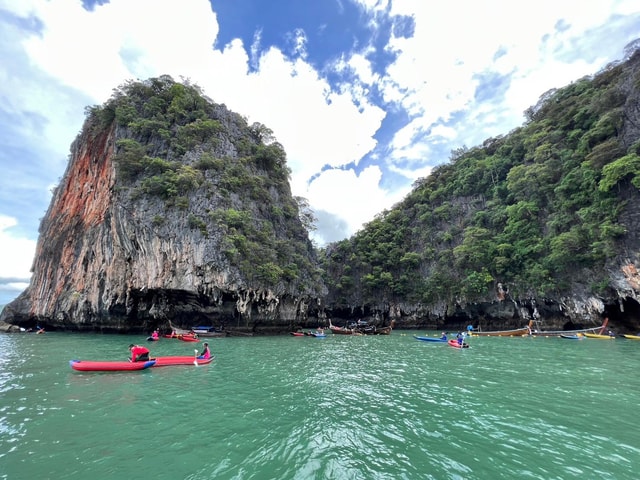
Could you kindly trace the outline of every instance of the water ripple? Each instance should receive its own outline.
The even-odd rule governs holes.
[[[472,338],[472,349],[462,351],[422,342],[395,332],[389,337],[268,338],[220,339],[211,342],[217,361],[205,367],[165,368],[118,374],[95,374],[70,371],[69,358],[103,359],[123,357],[135,337],[78,335],[0,336],[0,478],[113,479],[143,473],[156,479],[296,479],[573,479],[595,478],[624,480],[634,478],[640,462],[640,434],[625,415],[637,401],[640,383],[637,375],[617,375],[621,368],[632,373],[640,368],[640,355],[630,342],[564,344],[553,339]],[[193,346],[169,341],[152,346],[160,354],[183,354]],[[36,356],[46,348],[47,357]]]

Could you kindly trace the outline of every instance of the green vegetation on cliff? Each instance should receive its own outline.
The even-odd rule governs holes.
[[[257,122],[249,126],[244,118],[205,97],[196,85],[175,82],[169,75],[142,81],[131,81],[121,85],[104,105],[87,108],[87,127],[94,136],[115,126],[117,140],[114,160],[117,167],[117,187],[130,203],[127,207],[135,211],[139,201],[150,201],[162,206],[162,211],[142,221],[160,235],[170,226],[168,218],[184,219],[187,228],[200,233],[205,241],[212,241],[223,253],[229,265],[238,269],[247,285],[266,287],[282,292],[288,284],[301,292],[317,290],[322,283],[315,260],[315,252],[305,228],[313,228],[305,200],[292,197],[289,184],[289,172],[283,147],[275,141],[270,130]]]
[[[402,302],[427,305],[492,299],[499,284],[514,297],[541,297],[566,292],[577,282],[582,282],[595,294],[604,294],[609,284],[606,266],[618,253],[630,227],[621,221],[621,214],[638,203],[640,179],[640,57],[639,52],[627,63],[611,67],[593,78],[586,78],[544,96],[537,105],[526,112],[527,123],[503,137],[489,139],[480,146],[453,152],[449,163],[436,167],[430,176],[416,182],[413,191],[390,211],[383,212],[352,238],[329,246],[324,253],[323,263],[331,289],[328,303],[338,306],[359,305],[379,305]]]

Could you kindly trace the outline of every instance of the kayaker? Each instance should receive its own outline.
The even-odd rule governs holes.
[[[130,344],[129,349],[132,355],[131,362],[145,361],[149,361],[149,350],[145,347],[138,345]]]
[[[153,331],[151,337],[153,338],[151,339],[158,340],[159,338],[159,332],[157,329]]]
[[[446,332],[443,332],[441,338],[443,341],[447,341],[447,337]]]
[[[204,359],[208,359],[211,357],[211,353],[209,347],[209,345],[206,341],[204,344],[204,348],[202,352],[199,357],[199,358]]]

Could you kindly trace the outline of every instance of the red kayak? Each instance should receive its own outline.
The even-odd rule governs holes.
[[[131,371],[147,369],[155,364],[155,360],[137,362],[121,361],[96,361],[72,360],[68,363],[70,363],[71,368],[77,371]]]
[[[459,344],[457,340],[458,339],[452,339],[447,342],[450,346],[451,346],[455,348],[469,348],[469,344],[465,343]]]
[[[178,337],[180,338],[179,339],[186,342],[198,342],[200,341],[199,338],[193,337],[195,336],[182,335]]]
[[[215,356],[211,356],[210,358],[206,359],[198,357],[190,356],[166,356],[162,357],[156,357],[152,360],[155,360],[153,367],[158,367],[178,365],[204,365],[210,363],[214,360]]]

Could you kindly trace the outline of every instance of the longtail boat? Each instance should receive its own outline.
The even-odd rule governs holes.
[[[469,335],[474,336],[522,336],[531,334],[531,328],[534,320],[530,320],[529,324],[524,327],[516,329],[495,331],[478,331],[474,330],[469,332]]]
[[[357,335],[357,334],[354,328],[341,327],[333,325],[331,321],[331,319],[329,319],[329,327],[330,331],[334,334],[349,335]]]
[[[539,331],[536,330],[532,331],[532,334],[538,336],[557,336],[570,335],[585,334],[590,332],[594,334],[597,330],[600,335],[604,332],[607,326],[608,322],[608,318],[605,318],[602,325],[595,327],[571,330]]]
[[[395,323],[395,319],[391,321],[390,325],[383,327],[378,327],[374,325],[370,325],[366,322],[357,322],[351,323],[344,327],[336,326],[332,324],[331,319],[329,319],[329,329],[333,334],[350,335],[390,335],[393,329]]]

